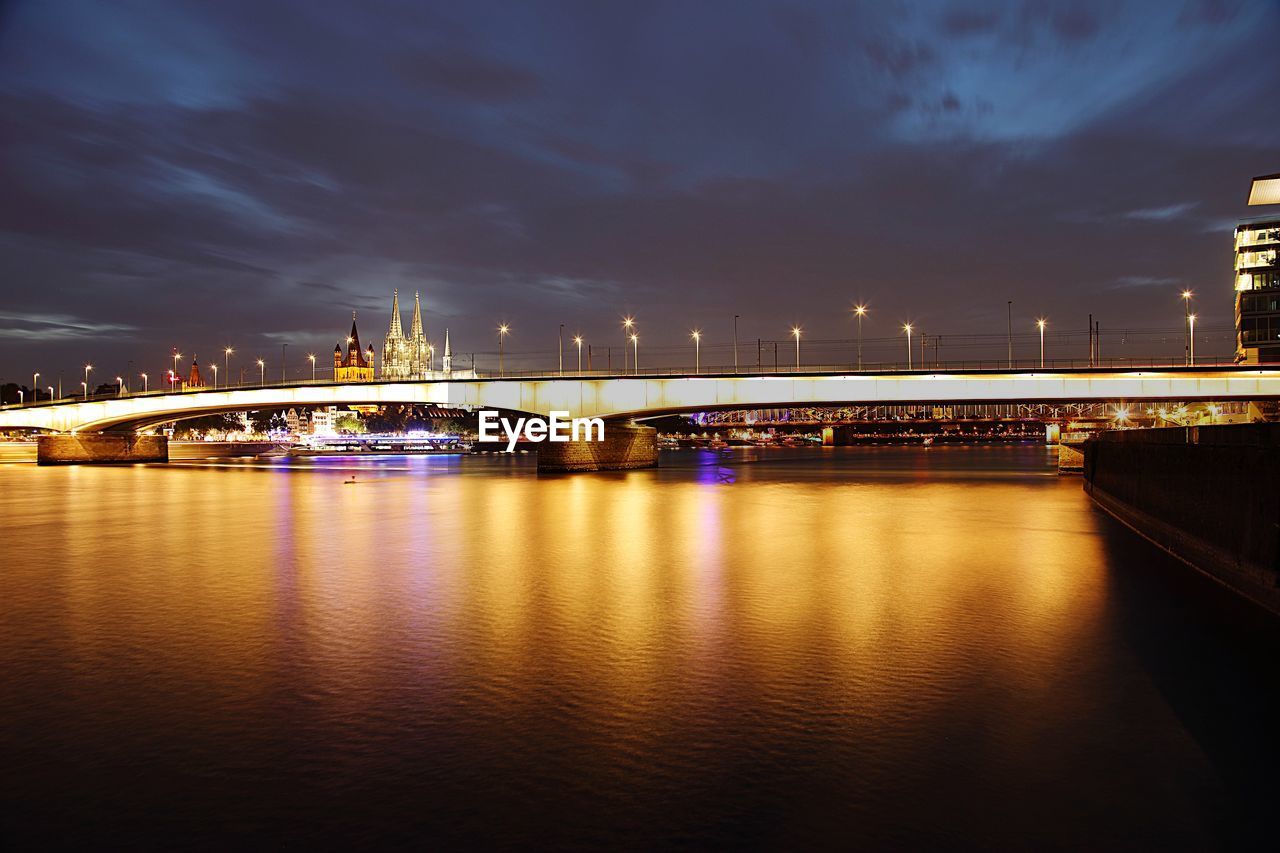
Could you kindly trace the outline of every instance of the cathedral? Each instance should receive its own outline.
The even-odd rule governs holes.
[[[393,292],[392,314],[388,333],[383,347],[380,377],[385,380],[427,380],[476,378],[474,369],[455,369],[449,330],[445,328],[442,353],[427,339],[419,295],[415,293],[414,307],[409,334],[405,336],[402,326],[397,290]]]
[[[389,330],[384,344],[381,376],[385,380],[427,379],[432,369],[433,353],[427,340],[422,319],[419,295],[415,293],[415,301],[409,336],[403,334],[397,291],[393,292],[392,316]]]
[[[372,381],[374,377],[374,353],[372,345],[367,352],[362,353],[356,323],[356,316],[353,310],[353,320],[350,334],[347,339],[347,347],[344,354],[341,342],[336,345],[333,356],[334,362],[334,381]]]

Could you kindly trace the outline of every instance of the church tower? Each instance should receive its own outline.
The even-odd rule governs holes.
[[[356,325],[356,314],[354,310],[351,331],[347,339],[347,349],[344,357],[340,342],[335,348],[334,359],[334,381],[370,381],[374,380],[373,353],[372,346],[367,354],[361,351],[358,331]]]
[[[382,375],[385,379],[395,380],[408,378],[410,373],[407,355],[407,342],[404,336],[401,324],[401,317],[398,302],[398,289],[393,294],[392,316],[389,330],[383,348]]]
[[[442,369],[445,375],[450,375],[452,372],[452,355],[450,342],[449,329],[446,327],[444,342],[444,346],[442,362]]]
[[[410,368],[410,374],[412,378],[423,379],[428,378],[429,368],[428,345],[422,318],[419,293],[415,291],[415,300],[410,332],[407,341],[407,345]]]

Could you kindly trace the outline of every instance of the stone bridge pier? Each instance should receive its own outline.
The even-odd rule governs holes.
[[[37,461],[39,465],[169,462],[168,437],[161,435],[145,435],[114,433],[72,433],[64,434],[41,435],[37,439]]]
[[[541,473],[560,473],[622,470],[657,467],[658,463],[657,430],[651,427],[640,425],[630,420],[605,421],[604,441],[582,440],[563,442],[542,442],[537,447],[537,470]]]

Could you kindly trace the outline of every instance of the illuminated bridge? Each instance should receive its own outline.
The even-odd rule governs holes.
[[[1030,403],[1267,400],[1280,398],[1280,368],[1233,366],[944,371],[838,372],[689,375],[544,375],[432,381],[347,383],[313,382],[137,394],[84,400],[70,399],[0,409],[0,430],[28,429],[85,437],[95,434],[131,435],[162,423],[214,413],[293,407],[411,404],[503,410],[541,415],[560,410],[572,417],[602,417],[620,428],[627,422],[672,413],[713,410],[912,403]]]

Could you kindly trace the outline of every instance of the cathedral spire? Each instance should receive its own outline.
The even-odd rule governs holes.
[[[410,335],[411,340],[418,341],[425,338],[424,326],[422,321],[419,294],[416,290],[415,292],[415,300]]]
[[[400,311],[398,304],[398,289],[393,291],[393,298],[392,315],[390,327],[388,335],[388,340],[400,340],[403,336]]]
[[[442,362],[442,369],[445,374],[450,374],[452,367],[452,355],[450,341],[449,330],[447,326],[445,332],[443,355]]]

